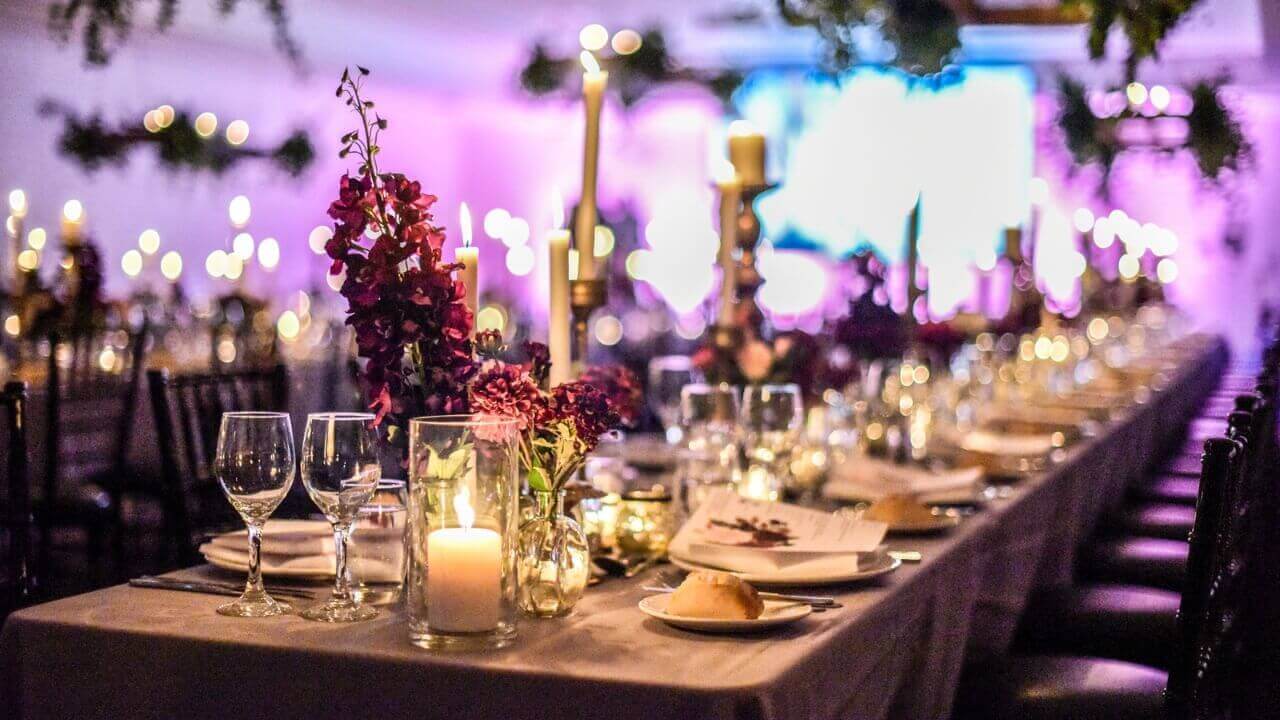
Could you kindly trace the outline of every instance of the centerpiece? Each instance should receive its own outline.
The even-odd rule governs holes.
[[[581,596],[589,575],[588,545],[580,527],[565,511],[565,490],[602,438],[635,416],[641,387],[633,374],[622,368],[592,368],[581,378],[549,387],[550,353],[542,343],[525,343],[521,361],[510,360],[500,333],[488,331],[474,335],[466,284],[454,277],[464,266],[443,261],[444,230],[432,222],[435,196],[423,193],[419,182],[378,169],[378,135],[389,124],[360,92],[368,70],[344,71],[336,93],[360,118],[360,127],[342,136],[341,158],[354,153],[361,159],[356,176],[344,175],[328,214],[335,220],[334,234],[325,247],[348,304],[347,322],[355,331],[361,381],[383,439],[410,474],[410,575],[407,592],[412,638],[427,647],[506,644],[515,633],[504,609],[510,604],[536,616],[560,616],[570,611]],[[451,609],[448,599],[465,590],[454,585],[466,581],[481,586],[490,611],[473,617],[463,604]],[[485,567],[447,578],[429,573],[431,561],[439,567],[483,554]],[[521,486],[532,501],[517,529],[515,510]]]

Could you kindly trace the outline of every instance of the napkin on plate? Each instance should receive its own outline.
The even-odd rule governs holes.
[[[983,473],[979,467],[937,471],[916,466],[900,465],[877,459],[861,457],[832,468],[829,479],[823,489],[823,495],[831,499],[849,501],[874,501],[891,494],[905,494],[915,496],[923,502],[943,503],[948,502],[973,502]]]
[[[965,434],[959,443],[962,450],[990,455],[1022,457],[1043,456],[1054,450],[1056,446],[1052,434],[1021,434],[1001,433],[985,430],[975,430]]]
[[[888,525],[781,503],[772,503],[741,498],[732,488],[721,488],[711,492],[673,539],[668,551],[672,556],[698,564],[731,571],[753,573],[813,573],[846,572],[857,567],[860,554],[876,552],[885,535]]]
[[[264,527],[261,560],[263,574],[300,575],[333,575],[335,571],[334,543],[332,526],[324,521],[278,519],[268,521]],[[355,578],[375,582],[395,582],[401,580],[399,566],[393,559],[403,557],[403,531],[397,528],[370,528],[357,528],[352,537],[349,568]],[[247,530],[217,535],[198,549],[213,564],[248,570]],[[389,545],[384,552],[361,553],[356,547],[365,544]],[[389,558],[385,562],[366,555]]]

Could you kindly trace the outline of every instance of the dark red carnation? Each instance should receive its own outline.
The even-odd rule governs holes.
[[[643,408],[643,389],[640,381],[634,372],[622,365],[592,366],[581,375],[581,381],[597,388],[603,392],[613,410],[619,417],[621,424],[626,427],[635,427],[640,419]]]

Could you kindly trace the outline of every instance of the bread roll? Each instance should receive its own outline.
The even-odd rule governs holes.
[[[932,510],[911,496],[895,494],[891,494],[883,497],[872,504],[862,515],[863,519],[887,523],[891,525],[905,525],[926,523],[934,520]]]
[[[711,571],[696,571],[691,573],[673,593],[667,608],[668,613],[686,617],[717,619],[757,619],[763,611],[764,605],[757,592],[750,584],[731,574]]]

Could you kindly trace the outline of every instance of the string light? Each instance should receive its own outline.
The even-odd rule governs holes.
[[[1147,89],[1142,83],[1136,82],[1132,82],[1126,87],[1125,94],[1131,106],[1139,106],[1145,103],[1148,97],[1148,93]]]
[[[169,127],[175,118],[176,113],[174,109],[171,105],[165,104],[158,107],[155,111],[155,121],[161,129]]]
[[[634,30],[628,29],[623,29],[614,35],[611,41],[611,46],[615,53],[619,55],[629,55],[634,53],[640,49],[642,45],[642,38],[640,34]]]
[[[135,249],[130,249],[122,255],[121,264],[122,268],[126,275],[132,278],[140,274],[142,269],[143,261],[141,253]]]
[[[196,132],[202,137],[210,137],[217,130],[218,120],[215,114],[211,112],[204,112],[197,116],[194,125]]]
[[[327,243],[333,236],[333,231],[329,226],[321,225],[316,227],[309,233],[308,240],[308,244],[313,253],[320,255],[324,255],[326,251],[325,247]]]
[[[144,115],[143,124],[144,128],[150,133],[156,133],[160,131],[161,127],[157,119],[155,110],[150,110]]]
[[[232,145],[237,146],[243,144],[247,139],[249,135],[249,126],[247,122],[243,120],[234,120],[227,126],[225,135],[228,142]]]
[[[234,236],[232,243],[233,252],[240,260],[245,261],[252,259],[254,255],[255,245],[253,237],[248,232],[241,232]]]
[[[231,224],[236,228],[241,228],[247,225],[251,216],[251,204],[246,195],[236,195],[230,202],[228,208],[228,214]]]
[[[21,219],[26,216],[28,208],[28,202],[25,192],[21,189],[12,189],[8,196],[8,201],[10,214]]]
[[[214,250],[206,257],[205,268],[207,273],[213,278],[220,278],[224,276],[227,264],[227,253],[222,250]]]
[[[301,328],[301,324],[297,315],[293,310],[285,310],[279,317],[277,323],[277,330],[281,338],[287,341],[293,341],[298,335]]]
[[[73,223],[78,223],[82,221],[84,216],[84,210],[83,205],[78,199],[71,199],[64,203],[62,214],[63,218],[68,222]]]
[[[245,267],[244,260],[238,255],[233,253],[226,256],[226,266],[223,274],[225,278],[232,281],[237,280],[242,276]]]
[[[1118,266],[1119,272],[1122,278],[1126,280],[1133,280],[1137,275],[1140,269],[1138,257],[1130,254],[1125,254],[1120,258]]]
[[[149,255],[155,254],[158,250],[160,245],[160,237],[157,231],[153,229],[146,229],[139,235],[138,242],[139,248],[145,253]]]
[[[175,281],[180,277],[183,266],[181,255],[176,251],[170,251],[165,253],[161,260],[160,267],[162,275],[169,281]]]
[[[579,39],[581,47],[585,50],[593,52],[603,49],[609,41],[609,34],[607,30],[603,25],[597,23],[593,23],[585,26],[580,30]]]
[[[268,270],[272,270],[276,268],[280,260],[281,251],[278,242],[275,238],[268,237],[263,239],[258,245],[257,254],[258,260],[262,267]]]

